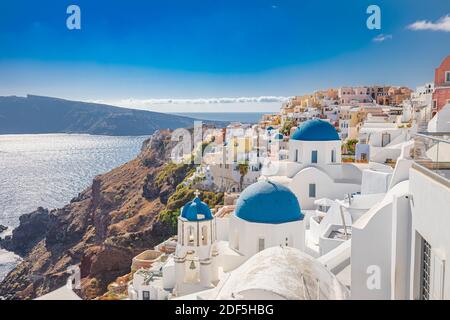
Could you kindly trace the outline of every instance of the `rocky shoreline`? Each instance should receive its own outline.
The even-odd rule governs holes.
[[[172,235],[173,229],[169,223],[160,218],[160,214],[166,207],[167,197],[175,191],[177,185],[186,177],[181,174],[170,181],[163,181],[157,189],[164,190],[162,200],[158,193],[148,191],[154,189],[155,180],[168,161],[172,145],[169,132],[157,132],[148,140],[144,142],[141,153],[133,160],[105,174],[97,176],[90,187],[82,192],[63,208],[51,210],[41,208],[20,217],[20,225],[12,231],[12,235],[0,240],[0,246],[21,256],[24,260],[4,278],[0,285],[0,296],[9,299],[31,299],[56,289],[65,284],[68,275],[66,270],[71,266],[76,265],[80,267],[82,280],[81,296],[86,299],[96,298],[105,292],[108,284],[116,278],[129,272],[132,258],[138,253],[152,247],[161,241]]]

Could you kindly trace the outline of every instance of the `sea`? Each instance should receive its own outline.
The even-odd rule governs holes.
[[[19,225],[19,217],[23,214],[31,212],[40,206],[51,209],[64,206],[81,191],[88,187],[96,175],[104,173],[136,157],[140,151],[143,142],[149,136],[98,136],[82,134],[33,134],[29,135],[0,135],[0,224],[9,227],[0,237],[11,234],[13,228]],[[19,257],[10,252],[0,249],[0,281],[20,261]]]
[[[253,124],[259,122],[264,114],[269,114],[274,113],[269,111],[267,112],[204,112],[182,113],[175,113],[175,114],[194,118],[203,120],[216,121],[224,121],[235,122],[248,123]]]

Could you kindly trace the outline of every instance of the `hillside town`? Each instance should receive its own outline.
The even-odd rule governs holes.
[[[183,183],[197,190],[191,200],[177,208],[175,219],[175,235],[139,254],[131,261],[130,272],[109,285],[106,297],[110,299],[151,300],[177,299],[182,300],[230,299],[234,300],[323,299],[450,299],[450,279],[447,275],[450,255],[450,236],[445,227],[450,224],[450,55],[435,68],[435,78],[413,90],[408,87],[384,85],[334,88],[294,97],[282,105],[278,113],[264,115],[257,124],[231,123],[225,128],[205,131],[202,141],[194,147],[202,153],[201,161]],[[37,299],[79,299],[69,284]],[[223,194],[223,201],[212,208],[200,197],[204,191]],[[173,162],[191,158],[191,153],[185,152]]]

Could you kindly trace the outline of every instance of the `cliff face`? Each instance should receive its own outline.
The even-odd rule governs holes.
[[[140,155],[135,159],[103,175],[97,176],[90,187],[81,193],[63,208],[50,211],[40,208],[34,212],[21,217],[20,226],[13,231],[13,236],[1,241],[0,246],[20,254],[24,259],[0,284],[0,296],[13,299],[27,299],[42,295],[65,284],[68,276],[66,272],[69,266],[79,265],[81,270],[82,284],[81,296],[87,299],[97,297],[106,291],[106,286],[119,276],[129,272],[132,256],[155,245],[170,236],[173,230],[170,224],[160,219],[160,212],[164,210],[167,195],[172,193],[190,169],[188,165],[178,176],[166,181],[158,181],[158,191],[152,187],[159,172],[163,171],[170,154],[171,145],[169,132],[161,132],[154,135],[152,139],[146,142]],[[160,191],[164,198],[161,202]]]

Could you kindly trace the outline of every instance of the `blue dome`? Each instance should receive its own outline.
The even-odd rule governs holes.
[[[246,188],[241,194],[236,204],[235,215],[244,220],[251,222],[276,224],[302,220],[304,218],[298,201],[295,195],[286,187],[278,183],[267,181],[259,181]]]
[[[276,140],[283,140],[284,136],[282,135],[284,134],[278,133],[274,135],[273,139]]]
[[[271,126],[269,126],[269,128],[268,126],[266,130],[269,131],[273,130],[274,128]]]
[[[336,130],[329,122],[318,119],[310,120],[305,122],[292,134],[291,139],[295,140],[308,141],[327,141],[340,140],[339,136]]]
[[[191,201],[190,201],[184,205],[181,211],[181,217],[182,217],[190,221],[196,221],[209,220],[213,218],[213,217],[209,208],[207,204],[203,202],[197,197],[196,197]]]

